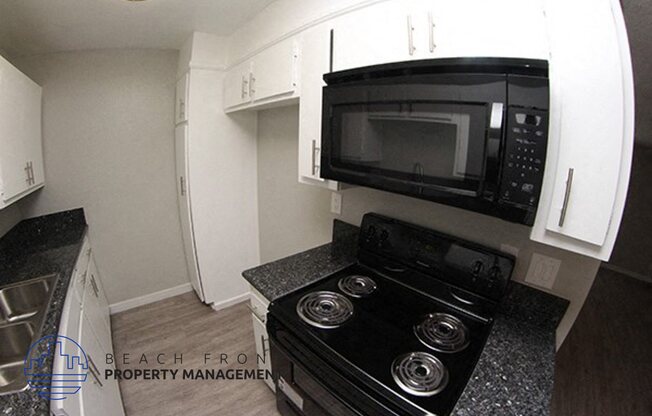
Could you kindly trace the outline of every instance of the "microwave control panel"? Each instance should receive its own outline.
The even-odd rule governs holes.
[[[548,129],[548,111],[514,107],[509,107],[507,113],[507,126],[503,168],[499,199],[501,202],[533,208],[537,206],[542,183],[547,145]]]

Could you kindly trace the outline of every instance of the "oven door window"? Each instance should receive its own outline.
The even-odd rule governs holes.
[[[380,103],[344,104],[334,105],[332,109],[331,164],[332,168],[354,173],[381,177],[385,180],[407,183],[422,188],[472,195],[476,195],[483,181],[488,107],[484,104],[452,104],[441,102],[384,102]]]

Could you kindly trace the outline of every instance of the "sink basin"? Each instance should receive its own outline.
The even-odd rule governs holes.
[[[47,303],[52,281],[55,276],[47,276],[16,285],[0,289],[0,322],[14,322],[27,319],[37,314]]]
[[[1,327],[0,328],[0,388],[8,386],[12,384],[22,377],[24,361],[26,353],[29,349],[35,334],[34,328],[32,324],[27,322],[22,322]]]
[[[57,275],[53,274],[6,286],[0,288],[0,395],[7,394],[26,389],[28,384],[23,371],[25,358],[31,346],[40,335],[40,330],[56,283]]]

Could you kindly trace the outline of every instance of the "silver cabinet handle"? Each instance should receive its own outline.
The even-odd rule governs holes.
[[[31,184],[34,185],[35,183],[35,177],[33,167],[33,162],[31,161],[30,160],[29,165],[31,177]]]
[[[97,383],[100,387],[104,387],[100,379],[99,375],[99,371],[96,366],[90,355],[88,355],[89,367],[90,371]]]
[[[185,100],[183,99],[179,99],[179,118],[183,120],[185,117]]]
[[[412,24],[412,20],[411,16],[407,16],[408,41],[408,50],[411,57],[414,53],[416,49],[414,45],[414,28]]]
[[[429,38],[429,48],[431,53],[435,51],[436,46],[434,38],[435,38],[434,29],[435,31],[435,25],[433,17],[432,12],[429,12],[428,15]]]
[[[248,79],[244,76],[246,75],[242,75],[241,94],[241,98],[244,99],[247,97],[248,91]]]
[[[95,278],[93,274],[91,274],[91,283],[94,294],[96,298],[99,298],[99,289],[95,280]]]
[[[266,339],[263,334],[262,336],[261,334],[261,342],[263,350],[263,356],[265,359],[266,360],[267,355],[270,349],[269,348],[269,338]],[[268,346],[266,348],[265,344],[267,341]]]
[[[24,169],[26,173],[26,181],[28,186],[31,185],[31,181],[30,166],[28,161]]]
[[[249,97],[252,98],[253,98],[253,96],[256,91],[254,86],[256,80],[253,74],[253,72],[250,72],[249,77]]]
[[[317,142],[316,140],[312,140],[312,147],[311,151],[312,155],[312,175],[317,177],[317,173],[320,167],[320,166],[317,162],[317,154],[321,151],[320,147],[317,147]]]
[[[559,220],[558,226],[562,228],[564,224],[570,197],[573,179],[574,172],[574,168],[569,168],[567,176],[565,192],[562,208]]]
[[[183,176],[181,176],[179,177],[180,183],[180,192],[181,196],[185,196],[186,192],[185,185],[185,180]]]

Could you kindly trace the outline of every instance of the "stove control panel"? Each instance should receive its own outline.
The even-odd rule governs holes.
[[[514,265],[514,258],[510,255],[451,236],[418,226],[376,214],[370,213],[364,216],[362,224],[359,243],[362,251],[366,251],[399,263],[433,276],[433,277],[483,296],[497,300],[503,296],[511,276]]]

